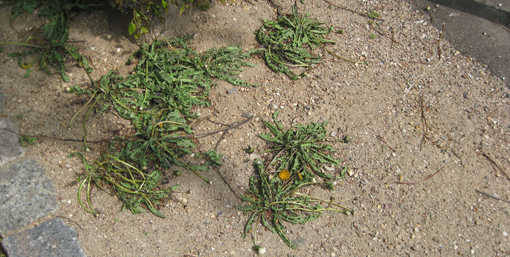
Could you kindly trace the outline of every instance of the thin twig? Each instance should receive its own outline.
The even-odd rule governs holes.
[[[212,123],[223,126],[230,126],[227,124],[223,123],[214,121],[209,118],[211,117],[207,117],[207,120]]]
[[[417,64],[428,65],[433,64],[429,62],[413,61],[410,61],[406,63],[409,64],[413,64],[413,63]]]
[[[369,15],[350,9],[346,7],[337,5],[327,0],[322,0],[329,4],[341,9],[349,11],[369,18],[372,19],[384,21],[384,19],[374,17],[370,17]]]
[[[488,159],[495,168],[504,174],[505,174],[506,178],[510,180],[510,176],[491,158],[487,153],[483,152],[482,151],[482,155]]]
[[[437,41],[437,51],[438,59],[440,62],[441,58],[442,52],[441,46],[441,42],[442,36],[445,30],[445,24],[443,24],[442,29],[442,30],[439,35],[439,37]]]
[[[429,137],[427,135],[426,139],[428,140],[434,145],[438,148],[446,152],[452,152],[455,156],[461,160],[463,159],[453,150],[450,150],[445,148],[433,140]]]
[[[32,138],[45,138],[57,140],[62,141],[81,142],[83,142],[83,140],[71,139],[60,138],[47,136],[37,135],[31,135],[21,134],[11,130],[7,128],[2,128],[5,130],[12,133],[17,135],[20,136]],[[86,141],[89,143],[100,143],[110,141],[110,139],[102,139],[104,140],[92,141]]]
[[[239,127],[244,124],[250,121],[253,117],[253,116],[241,122],[234,122],[237,124],[230,125],[224,124],[220,124],[230,126],[227,128],[214,131],[198,134],[191,135],[187,135],[176,137],[169,138],[165,139],[156,139],[156,141],[160,141],[173,140],[183,138],[203,138],[212,135],[222,132],[225,132],[231,129]]]
[[[486,193],[477,189],[475,189],[475,191],[488,197],[498,200],[508,203],[510,203],[510,201],[508,200],[503,199],[499,197],[495,196],[491,194]]]
[[[70,221],[77,225],[82,231],[83,229],[83,227],[75,221],[67,217],[58,215],[55,215],[55,217],[57,217],[69,220]]]
[[[430,179],[441,171],[444,167],[443,165],[443,167],[438,170],[438,171],[433,174],[429,176],[425,179],[417,182],[403,182],[397,181],[394,183],[399,184],[412,185],[424,182]]]
[[[280,13],[281,6],[278,4],[277,4],[275,0],[269,0],[270,3],[276,8],[277,14],[278,17],[282,16],[281,11]]]
[[[318,40],[317,42],[321,47],[334,56],[336,56],[336,57],[349,62],[353,63],[357,64],[355,63],[362,64],[367,64],[363,62],[359,62],[348,59],[338,55],[333,52],[327,48],[321,43]]]
[[[245,121],[241,122],[235,122],[230,125],[227,129],[223,130],[224,132],[219,139],[216,144],[214,148],[215,152],[216,151],[220,143],[230,129],[241,126],[242,125],[250,121],[254,116],[253,114],[252,116],[246,119]],[[242,200],[242,197],[238,195],[231,185],[222,174],[219,168],[217,166],[216,170],[217,172],[225,183],[230,189],[234,194],[235,196],[241,200]]]
[[[428,126],[424,110],[423,95],[423,93],[422,92],[420,99],[420,103],[421,115],[422,121],[424,125],[424,133],[422,139],[420,143],[420,151],[422,150],[422,146],[424,141],[428,138]]]
[[[505,30],[510,33],[510,29],[502,25],[496,20],[495,20],[497,24],[503,28]]]
[[[394,37],[390,37],[381,31],[377,30],[372,24],[369,24],[370,28],[371,28],[375,31],[379,33],[381,35],[388,38],[389,39],[393,42],[398,44],[401,45],[402,45],[402,44],[394,39]]]
[[[214,148],[215,151],[217,151],[217,149],[222,139],[223,139],[230,129],[231,129],[236,125],[237,125],[238,122],[235,122],[231,124],[222,134],[218,140]]]
[[[389,148],[394,152],[396,152],[383,138],[380,134],[379,136],[378,136],[381,141]]]

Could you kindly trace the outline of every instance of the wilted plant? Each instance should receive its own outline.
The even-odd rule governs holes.
[[[297,125],[285,131],[277,120],[278,110],[273,115],[274,125],[264,122],[274,136],[272,138],[270,134],[262,134],[261,138],[274,143],[271,151],[276,153],[273,159],[265,166],[259,159],[254,163],[256,174],[250,178],[248,193],[242,199],[245,203],[237,208],[252,214],[246,223],[243,238],[253,231],[254,235],[254,245],[259,247],[256,241],[256,226],[259,222],[266,228],[279,235],[286,244],[292,248],[297,248],[287,236],[282,222],[286,221],[295,224],[304,224],[321,216],[324,211],[334,211],[344,213],[352,213],[352,211],[333,202],[334,196],[329,201],[300,193],[301,189],[314,185],[320,185],[327,189],[333,189],[335,182],[331,180],[345,176],[347,169],[343,169],[337,178],[320,170],[323,164],[338,166],[340,161],[333,158],[326,153],[335,150],[323,142],[326,137],[325,123],[313,123],[307,126]],[[274,173],[269,170],[273,163],[278,167]],[[316,179],[315,174],[327,180],[320,181]]]
[[[109,184],[116,191],[118,196],[124,203],[124,207],[137,214],[141,211],[140,203],[144,203],[155,215],[162,216],[154,210],[162,193],[170,193],[158,189],[162,171],[171,169],[175,166],[180,166],[195,173],[208,183],[211,182],[199,173],[209,170],[211,166],[218,166],[222,164],[221,155],[212,150],[203,154],[206,161],[200,164],[193,164],[182,158],[186,155],[193,153],[196,146],[190,135],[193,131],[190,123],[199,116],[191,110],[198,105],[209,106],[209,90],[214,83],[212,78],[218,78],[240,86],[251,86],[247,82],[236,77],[242,66],[250,66],[254,65],[243,61],[257,51],[243,53],[237,45],[218,49],[211,49],[200,54],[191,49],[187,44],[191,36],[183,38],[165,38],[148,45],[142,44],[139,50],[132,55],[139,58],[137,67],[126,77],[118,76],[115,71],[111,71],[103,77],[93,90],[85,90],[77,87],[73,89],[76,93],[91,95],[90,99],[83,109],[89,108],[84,123],[92,110],[99,112],[115,110],[118,115],[131,121],[133,130],[125,137],[112,140],[103,156],[90,170],[91,181]],[[157,190],[156,198],[142,197],[137,193],[142,191],[149,192]],[[84,141],[87,149],[86,135]]]
[[[256,31],[256,39],[267,49],[264,53],[266,64],[274,71],[280,73],[284,73],[292,79],[296,80],[306,75],[304,72],[299,75],[295,74],[291,69],[301,67],[309,67],[313,64],[322,63],[324,58],[312,53],[313,48],[326,44],[335,42],[324,38],[324,36],[330,33],[333,28],[325,28],[321,22],[308,18],[308,15],[301,15],[297,12],[297,8],[294,4],[292,14],[282,16],[276,21],[263,20],[263,25],[260,29]]]

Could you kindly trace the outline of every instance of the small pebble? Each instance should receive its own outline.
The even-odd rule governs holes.
[[[330,136],[333,137],[334,137],[338,134],[336,133],[338,132],[335,131],[331,132]]]
[[[253,113],[247,112],[242,115],[242,116],[246,118],[249,118],[255,115],[251,114]]]
[[[235,94],[239,92],[240,91],[236,88],[232,88],[232,89],[227,90],[227,94]]]
[[[466,99],[468,99],[468,93],[463,93],[463,97]]]

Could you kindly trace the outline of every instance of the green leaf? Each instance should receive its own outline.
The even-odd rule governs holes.
[[[23,76],[26,78],[28,78],[30,76],[31,70],[29,67],[26,71],[25,75]]]
[[[134,35],[135,39],[140,39],[141,35],[138,33],[137,33]]]
[[[135,32],[136,28],[136,27],[135,23],[131,22],[129,25],[128,29],[129,33],[129,35],[131,35]]]
[[[70,82],[70,78],[64,73],[61,74],[62,79],[66,82]]]
[[[155,215],[161,218],[165,218],[167,217],[158,210],[151,207],[149,206],[151,205],[147,205],[150,211]]]
[[[150,32],[149,31],[146,27],[142,27],[140,30],[141,35],[142,34]]]

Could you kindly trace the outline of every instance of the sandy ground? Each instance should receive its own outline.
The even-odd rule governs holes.
[[[212,120],[229,123],[241,120],[244,112],[257,114],[252,122],[228,133],[218,149],[226,156],[221,171],[238,195],[243,193],[254,170],[251,164],[242,161],[249,156],[242,150],[253,145],[259,151],[268,147],[257,135],[266,130],[260,120],[270,120],[270,115],[278,108],[285,125],[329,120],[328,130],[331,136],[339,138],[349,135],[353,140],[348,143],[336,143],[337,154],[352,171],[333,191],[311,189],[310,194],[327,198],[332,195],[357,213],[351,216],[327,212],[320,218],[305,225],[287,225],[288,236],[298,245],[297,251],[287,247],[278,236],[260,228],[257,237],[269,256],[341,256],[452,255],[510,256],[509,232],[510,204],[481,195],[476,189],[509,201],[510,182],[507,178],[510,152],[510,91],[483,66],[460,54],[445,41],[441,41],[441,59],[437,55],[439,31],[429,25],[429,16],[398,0],[337,2],[361,12],[374,10],[381,13],[383,32],[396,42],[371,29],[366,17],[331,6],[324,1],[308,0],[298,8],[346,33],[328,36],[339,43],[331,47],[337,54],[356,61],[368,61],[370,65],[356,65],[336,58],[324,52],[325,62],[308,72],[309,76],[296,82],[269,70],[259,58],[254,60],[259,67],[246,69],[241,76],[260,87],[240,89],[237,94],[226,94],[233,86],[222,81],[211,91],[212,107],[196,109],[204,116],[210,115]],[[121,210],[122,203],[104,191],[93,190],[93,205],[102,211],[98,217],[85,213],[78,204],[76,178],[84,169],[80,160],[67,157],[69,153],[82,150],[82,144],[41,138],[35,146],[28,146],[25,158],[36,158],[45,168],[56,189],[61,208],[53,215],[65,216],[79,234],[80,244],[88,256],[254,256],[252,238],[240,237],[248,216],[234,208],[241,203],[215,171],[204,174],[214,182],[210,186],[188,171],[179,177],[171,177],[170,184],[180,183],[179,191],[191,194],[178,194],[161,209],[168,219],[159,219],[148,212],[136,216]],[[4,116],[14,120],[22,133],[82,139],[81,117],[69,131],[66,127],[72,116],[81,106],[73,103],[80,98],[65,91],[67,87],[89,81],[84,72],[78,67],[70,67],[71,83],[65,83],[58,77],[35,70],[28,79],[23,77],[25,71],[16,65],[16,60],[5,55],[20,48],[8,45],[0,56],[0,84],[6,97]],[[198,51],[238,43],[247,50],[258,46],[252,31],[261,27],[261,19],[276,19],[276,11],[266,2],[240,2],[226,6],[217,5],[208,12],[193,12],[186,17],[193,22],[168,32],[169,36],[196,33],[194,41]],[[121,66],[138,46],[132,42],[109,32],[105,12],[81,13],[74,18],[70,31],[71,38],[83,54],[91,58],[94,71],[91,77],[98,79],[109,70]],[[22,16],[9,26],[9,7],[0,8],[0,41],[18,41],[25,39],[28,30],[44,22],[35,16]],[[106,138],[128,124],[111,113],[94,115],[88,122],[89,140]],[[211,149],[220,136],[200,140],[200,150]],[[214,123],[202,122],[197,129],[197,133],[219,129]],[[425,181],[412,185],[394,183],[422,181],[438,171],[436,175]],[[92,160],[98,156],[97,147],[86,155]],[[291,1],[283,1],[284,12],[290,12]],[[503,168],[499,171],[484,154]]]

